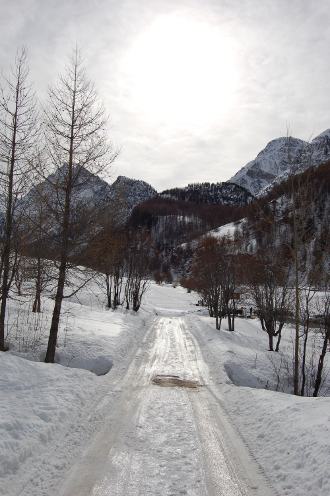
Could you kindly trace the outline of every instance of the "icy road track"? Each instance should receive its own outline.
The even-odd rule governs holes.
[[[225,496],[268,496],[272,494],[257,466],[248,453],[246,447],[233,429],[221,405],[221,398],[216,384],[211,384],[208,368],[202,357],[197,341],[189,330],[184,316],[157,317],[145,337],[135,357],[123,375],[109,384],[116,396],[116,401],[111,403],[107,424],[98,434],[90,447],[71,471],[60,492],[60,496],[177,496],[181,495],[198,496],[210,495]],[[202,385],[197,389],[174,387],[162,387],[151,382],[156,374],[169,374],[196,381]]]

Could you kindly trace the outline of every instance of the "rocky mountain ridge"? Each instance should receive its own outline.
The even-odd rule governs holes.
[[[196,204],[233,206],[238,207],[247,205],[254,198],[246,189],[238,185],[226,182],[220,183],[200,183],[190,184],[183,188],[175,188],[159,193],[147,182],[122,176],[118,176],[116,180],[110,184],[99,176],[90,172],[83,168],[75,167],[74,172],[74,187],[72,193],[72,203],[74,215],[84,215],[93,212],[101,218],[117,218],[116,223],[121,225],[125,224],[135,207],[149,200],[153,199],[161,201],[166,198],[175,201],[188,202]],[[56,172],[50,175],[46,179],[35,186],[19,201],[18,210],[33,218],[42,207],[44,211],[50,210],[55,214],[60,207],[65,188],[65,165]]]
[[[99,176],[90,172],[82,167],[74,167],[74,184],[71,203],[73,210],[78,211],[82,210],[87,211],[98,210],[103,211],[108,208],[112,210],[115,205],[126,211],[126,216],[128,216],[134,207],[138,204],[158,194],[147,182],[128,178],[124,176],[118,176],[114,182],[110,184]],[[36,211],[36,206],[44,200],[47,208],[56,210],[57,203],[61,203],[61,199],[64,194],[65,182],[65,165],[55,173],[51,174],[43,181],[34,186],[19,202],[19,210],[24,210],[32,213]]]
[[[111,184],[109,190],[110,190],[109,199],[113,201],[123,202],[126,206],[130,212],[138,204],[157,196],[157,191],[148,183],[142,180],[138,180],[126,177],[127,176],[118,176],[116,180]]]

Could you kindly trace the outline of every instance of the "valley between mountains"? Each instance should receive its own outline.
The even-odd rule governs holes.
[[[1,1],[0,98],[0,496],[330,496],[330,164],[329,87],[330,0],[306,1],[151,0]],[[307,138],[310,130],[325,131]],[[301,138],[290,135],[290,124]]]

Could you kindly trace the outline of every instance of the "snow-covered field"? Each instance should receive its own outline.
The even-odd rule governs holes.
[[[210,494],[264,496],[268,493],[281,496],[328,496],[330,492],[328,470],[330,459],[330,398],[301,398],[275,391],[278,354],[267,352],[267,337],[254,319],[237,319],[235,333],[228,333],[225,322],[220,332],[214,329],[214,322],[195,306],[197,297],[180,288],[153,285],[139,314],[119,310],[115,312],[104,309],[102,296],[86,289],[76,301],[67,301],[59,338],[58,359],[62,364],[48,365],[37,361],[45,348],[52,301],[45,299],[40,325],[36,325],[25,316],[26,306],[11,302],[9,334],[12,351],[0,354],[0,496],[37,496],[58,494],[63,482],[62,494],[125,495],[186,495],[202,496]],[[203,385],[198,393],[150,386],[153,373],[169,373],[199,380]],[[286,329],[282,343],[284,355],[290,353],[291,331]],[[71,492],[78,475],[84,482],[78,492]],[[24,321],[31,337],[24,340]],[[91,489],[87,492],[86,480],[90,481]],[[113,441],[112,451],[107,445]],[[98,475],[98,482],[91,480]]]

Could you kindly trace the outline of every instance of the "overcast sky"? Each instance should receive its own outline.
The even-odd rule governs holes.
[[[45,97],[47,87],[62,69],[70,52],[77,42],[82,51],[90,77],[95,81],[100,95],[111,117],[109,135],[121,152],[111,171],[112,181],[119,174],[149,181],[158,190],[197,181],[220,181],[228,179],[259,152],[273,138],[285,135],[288,125],[293,136],[309,139],[330,127],[330,0],[40,0],[0,0],[0,69],[5,72],[15,56],[15,50],[23,44],[28,48],[31,73],[41,99]]]

